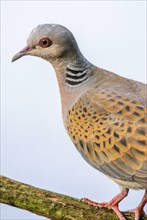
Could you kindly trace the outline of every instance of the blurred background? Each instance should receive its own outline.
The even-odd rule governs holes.
[[[123,76],[143,82],[146,82],[146,1],[10,1],[1,1],[1,94],[1,156],[1,174],[19,181],[38,187],[79,198],[86,197],[96,201],[108,201],[119,192],[119,187],[105,176],[87,164],[76,150],[65,131],[62,122],[59,91],[54,71],[51,65],[42,59],[27,56],[12,64],[11,57],[26,45],[26,40],[31,30],[39,24],[48,23],[58,23],[63,25],[70,29],[74,35],[82,52],[89,61],[98,66],[117,73]],[[36,219],[43,220],[44,218],[22,210],[5,205],[1,205],[1,220],[31,220]],[[129,195],[120,205],[121,209],[124,210],[135,208],[140,201],[144,191],[130,191]]]

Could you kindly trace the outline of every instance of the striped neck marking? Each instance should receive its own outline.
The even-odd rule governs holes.
[[[87,71],[87,69],[79,70],[70,69],[68,66],[66,69],[67,70],[66,77],[66,82],[68,85],[75,86],[80,84],[86,80],[87,80],[88,76]]]

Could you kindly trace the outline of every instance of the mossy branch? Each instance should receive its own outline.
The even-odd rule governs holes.
[[[29,211],[35,214],[46,217],[52,220],[109,220],[118,220],[118,219],[114,212],[105,208],[99,208],[87,205],[87,204],[74,198],[45,190],[34,187],[14,180],[8,178],[1,175],[0,180],[0,202]],[[134,220],[134,213],[125,212],[124,214],[128,220]],[[142,220],[147,220],[147,217],[142,217]]]

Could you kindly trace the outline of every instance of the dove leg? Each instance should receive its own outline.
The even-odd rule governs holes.
[[[118,205],[128,194],[129,190],[130,189],[126,188],[113,198],[111,201],[107,202],[100,203],[94,202],[86,198],[82,199],[84,201],[91,205],[101,207],[105,207],[111,209],[113,209],[115,213],[116,213],[120,220],[125,220],[125,218],[121,211],[119,209]]]
[[[147,190],[145,190],[145,193],[143,197],[141,202],[140,203],[135,209],[129,211],[136,213],[135,214],[135,220],[139,220],[141,215],[144,214],[144,210],[143,212],[144,207],[147,203]]]

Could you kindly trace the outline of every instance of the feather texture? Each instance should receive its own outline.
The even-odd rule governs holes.
[[[128,181],[134,189],[136,184],[140,188],[147,188],[147,173],[146,169],[147,151],[147,110],[145,97],[143,96],[141,87],[145,87],[145,85],[141,83],[135,86],[135,81],[131,81],[117,76],[112,76],[111,75],[104,83],[99,86],[95,86],[87,91],[81,96],[70,110],[69,110],[67,118],[67,129],[69,134],[81,155],[94,167],[104,173],[115,181],[119,180],[119,184],[122,179],[122,186],[126,180],[126,187],[128,187]],[[106,84],[108,79],[109,83],[109,88]],[[134,87],[137,92],[133,91]],[[140,95],[138,92],[140,88]],[[124,82],[125,86],[122,86]]]

